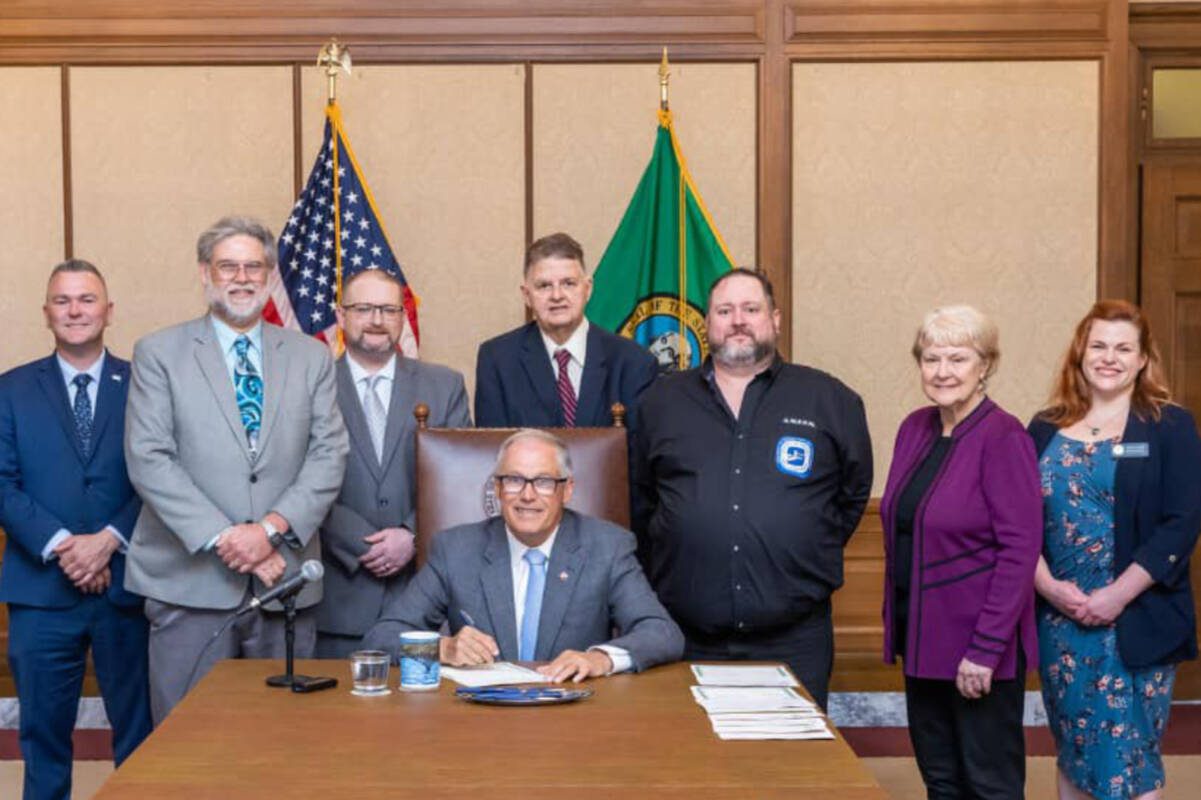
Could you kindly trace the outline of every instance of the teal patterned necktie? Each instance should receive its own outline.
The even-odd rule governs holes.
[[[240,335],[234,342],[236,357],[234,372],[234,383],[238,407],[245,430],[250,451],[257,451],[257,443],[262,419],[263,385],[261,377],[248,356],[249,340],[246,335]]]

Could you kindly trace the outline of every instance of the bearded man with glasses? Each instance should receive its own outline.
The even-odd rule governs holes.
[[[365,646],[397,653],[401,631],[438,629],[447,622],[451,635],[440,639],[441,662],[457,666],[484,664],[499,660],[548,662],[537,668],[554,682],[573,681],[629,670],[638,671],[680,658],[684,637],[652,591],[636,559],[634,534],[610,523],[566,510],[574,488],[570,455],[562,439],[544,430],[522,429],[505,440],[499,450],[493,478],[502,511],[500,517],[453,528],[433,536],[428,561],[394,602],[387,606],[364,640]]]
[[[469,427],[471,423],[463,375],[446,367],[401,356],[397,349],[403,328],[403,288],[396,278],[381,270],[363,270],[344,282],[340,307],[336,312],[346,349],[335,367],[338,403],[349,434],[350,450],[343,485],[320,529],[324,567],[324,597],[318,608],[316,655],[321,658],[344,658],[357,648],[362,637],[394,595],[401,593],[413,573],[415,510],[415,405],[426,404],[430,413],[428,424],[433,427]]]

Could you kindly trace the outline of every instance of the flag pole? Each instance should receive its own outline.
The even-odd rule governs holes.
[[[683,371],[687,366],[688,358],[686,350],[688,344],[685,317],[687,298],[686,205],[685,183],[681,164],[678,195],[679,265],[678,304],[677,311],[679,338],[679,349],[677,354],[678,368]],[[658,72],[660,88],[660,116],[666,120],[667,127],[671,128],[671,120],[669,102],[669,80],[670,74],[667,49],[664,45]]]
[[[335,303],[340,306],[342,294],[342,268],[341,225],[339,171],[339,145],[342,136],[340,112],[336,99],[338,71],[342,70],[351,75],[351,59],[349,49],[339,44],[335,36],[321,48],[316,65],[324,68],[327,79],[327,98],[326,115],[331,127],[331,142],[333,166],[333,204],[335,276]],[[340,355],[344,346],[342,330],[339,326],[336,335],[336,350]]]

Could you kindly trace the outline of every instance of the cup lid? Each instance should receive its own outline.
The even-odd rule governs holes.
[[[398,634],[402,643],[425,643],[438,640],[440,636],[439,632],[429,631],[409,631]]]

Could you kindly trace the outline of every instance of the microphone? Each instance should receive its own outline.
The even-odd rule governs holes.
[[[300,591],[305,584],[322,578],[324,570],[322,563],[314,558],[304,562],[298,572],[284,579],[261,596],[254,597],[247,605],[237,611],[235,617],[251,612],[272,601],[285,599]]]

